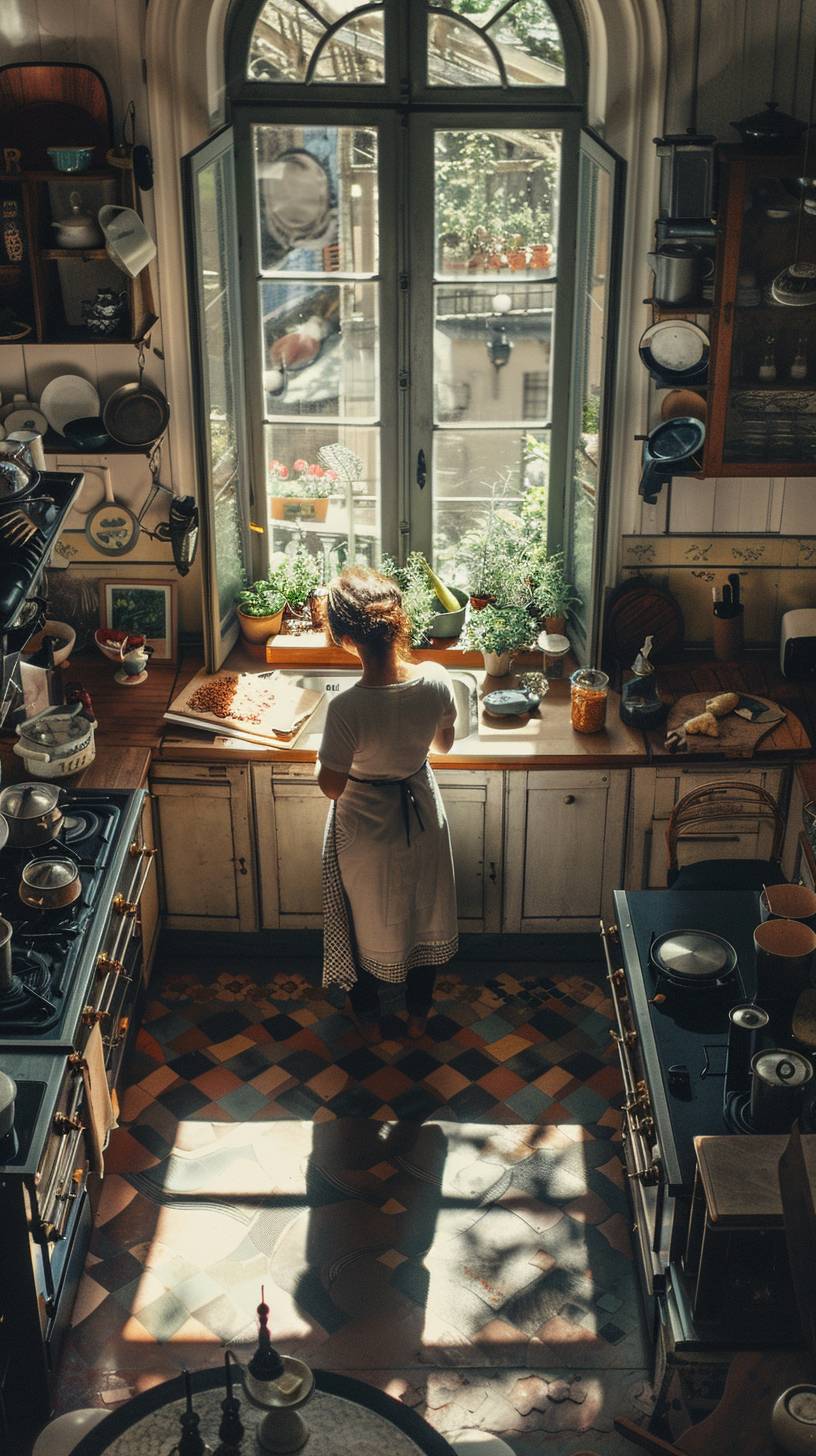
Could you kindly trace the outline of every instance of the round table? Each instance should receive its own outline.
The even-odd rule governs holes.
[[[309,1456],[384,1456],[455,1456],[449,1443],[417,1413],[381,1391],[351,1377],[315,1369],[316,1392],[302,1412],[311,1434],[304,1451]],[[185,1403],[184,1379],[181,1375],[127,1401],[86,1434],[76,1447],[73,1456],[167,1456],[181,1434],[179,1419]],[[205,1441],[215,1450],[225,1388],[224,1370],[222,1366],[191,1373],[195,1409],[200,1418],[199,1432]],[[245,1429],[241,1450],[244,1456],[252,1456],[256,1450],[255,1431],[266,1413],[254,1407],[243,1392],[238,1368],[233,1369],[234,1392],[241,1401],[240,1417]]]

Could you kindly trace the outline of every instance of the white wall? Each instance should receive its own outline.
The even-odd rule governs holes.
[[[102,75],[111,94],[114,134],[117,139],[129,101],[136,106],[136,140],[151,145],[144,72],[146,0],[0,0],[0,60],[5,64],[27,61],[73,62],[92,66]],[[5,401],[15,392],[26,392],[37,400],[47,379],[66,372],[82,374],[96,386],[103,401],[120,384],[136,378],[136,351],[129,345],[85,345],[63,346],[0,346],[0,387]],[[142,537],[132,554],[114,563],[93,553],[81,533],[68,531],[64,539],[72,554],[72,569],[88,577],[130,576],[165,577],[179,582],[179,611],[181,632],[200,632],[200,557],[190,574],[181,581],[175,572],[169,547]],[[107,458],[111,485],[117,498],[138,513],[151,484],[146,458],[113,455]],[[181,451],[174,450],[173,427],[165,444],[161,479],[181,494],[196,494],[188,455],[180,465]],[[153,333],[146,374],[162,389],[167,385],[161,324]],[[153,193],[142,195],[146,223],[156,232]],[[161,247],[158,262],[158,313],[162,313]],[[162,518],[162,510],[152,512],[148,525]],[[186,398],[178,404],[182,412],[188,407]],[[177,408],[169,390],[171,411]]]

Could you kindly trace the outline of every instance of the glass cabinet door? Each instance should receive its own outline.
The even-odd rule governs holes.
[[[783,473],[790,465],[812,460],[816,449],[816,290],[813,279],[799,279],[790,269],[799,260],[811,262],[816,241],[816,196],[812,182],[798,178],[795,159],[791,159],[790,175],[782,175],[777,160],[765,170],[759,162],[745,168],[738,261],[733,282],[733,332],[731,337],[730,382],[723,441],[723,461],[728,464],[761,465],[765,474]]]
[[[187,210],[192,338],[198,366],[195,372],[199,474],[203,486],[201,503],[203,560],[210,609],[205,614],[205,640],[208,670],[216,671],[238,637],[235,597],[246,584],[248,570],[249,476],[244,424],[244,385],[242,363],[241,311],[238,287],[238,250],[232,128],[226,128],[185,159],[185,179],[189,202]]]

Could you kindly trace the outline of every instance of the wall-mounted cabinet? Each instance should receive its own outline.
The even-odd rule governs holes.
[[[816,452],[816,308],[802,305],[805,299],[816,304],[816,279],[788,271],[798,260],[811,265],[816,247],[816,190],[806,176],[801,152],[783,156],[762,155],[734,147],[723,147],[715,295],[712,315],[707,424],[703,472],[708,477],[813,475]]]

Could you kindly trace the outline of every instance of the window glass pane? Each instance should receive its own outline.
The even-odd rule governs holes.
[[[375,421],[379,413],[379,381],[377,365],[377,312],[378,284],[371,282],[330,284],[309,279],[295,282],[269,281],[260,285],[264,341],[264,386],[267,415],[325,415],[335,417],[363,417]]]
[[[503,421],[546,422],[550,417],[550,360],[555,294],[552,284],[531,282],[504,286],[505,283],[440,285],[435,290],[436,311],[434,349],[434,410],[436,423]]]
[[[561,132],[553,130],[472,131],[439,129],[435,141],[435,226],[437,273],[445,275],[466,273],[472,277],[488,277],[503,284],[512,280],[517,269],[550,276],[554,268],[558,221],[557,215],[561,148]]]
[[[360,0],[309,0],[308,6],[299,0],[267,0],[257,20],[250,45],[247,74],[250,80],[274,82],[305,82],[316,50],[334,24],[360,9]],[[312,79],[337,83],[370,83],[384,81],[384,48],[381,16],[366,16],[348,26],[343,26],[327,44],[328,59],[318,58]],[[382,0],[371,0],[378,6]]]
[[[562,37],[546,0],[518,0],[508,7],[507,0],[432,0],[428,20],[428,78],[431,85],[477,86],[499,84],[513,86],[562,86],[565,82],[565,66]],[[454,16],[464,17],[462,21],[453,20]]]
[[[573,363],[572,397],[577,414],[574,423],[573,485],[570,495],[568,531],[570,576],[581,603],[573,611],[579,628],[585,628],[591,607],[593,587],[593,561],[598,491],[606,329],[608,312],[609,264],[611,243],[612,175],[583,154],[580,174],[582,247],[579,263],[576,346]]]
[[[521,430],[466,430],[446,429],[435,431],[432,478],[434,493],[434,562],[453,582],[465,586],[457,557],[458,543],[467,532],[487,524],[491,508],[505,507],[516,513],[530,487],[546,487],[549,477],[549,433]],[[546,511],[543,507],[542,529],[546,521]]]
[[[258,125],[254,128],[260,264],[262,272],[327,273],[334,272],[370,274],[376,272],[378,260],[378,161],[377,134],[374,128]]]
[[[240,487],[238,433],[238,413],[244,402],[237,398],[233,368],[240,356],[240,343],[234,334],[230,290],[230,269],[237,265],[230,243],[234,201],[226,171],[227,161],[223,154],[195,174],[198,251],[199,318],[202,337],[201,358],[207,458],[212,507],[212,544],[219,611],[222,623],[232,612],[236,596],[246,580]]]
[[[379,13],[365,15],[349,22],[325,46],[314,68],[313,80],[338,84],[381,83],[385,78],[385,61],[383,15]]]
[[[266,429],[267,495],[270,551],[293,550],[301,538],[324,565],[328,578],[351,560],[374,565],[379,559],[380,505],[379,429],[349,425],[326,426],[304,422],[293,424],[270,424]]]

